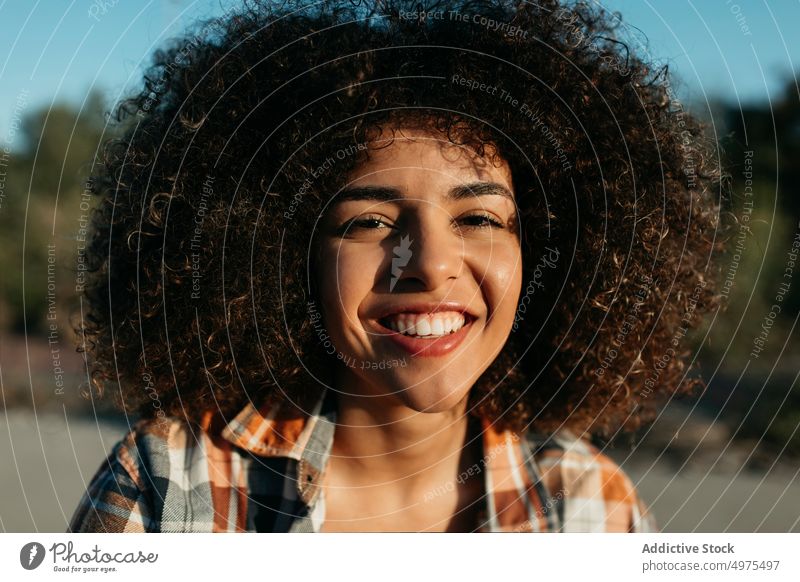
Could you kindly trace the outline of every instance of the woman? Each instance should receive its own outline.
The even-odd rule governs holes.
[[[118,107],[119,120],[130,122],[124,139],[107,147],[105,163],[90,181],[98,202],[88,258],[94,275],[85,297],[89,312],[80,330],[92,355],[97,388],[115,386],[119,402],[142,417],[97,472],[69,526],[72,531],[655,531],[655,520],[626,474],[588,440],[647,423],[667,397],[690,391],[697,382],[685,379],[685,336],[717,302],[711,261],[718,210],[711,190],[719,181],[698,123],[672,102],[668,82],[615,40],[612,18],[581,4],[567,9],[552,1],[515,7],[503,1],[369,4],[330,1],[277,7],[260,1],[213,21],[157,54],[143,91]]]

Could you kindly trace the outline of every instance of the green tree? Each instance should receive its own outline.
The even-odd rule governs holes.
[[[67,312],[74,299],[74,277],[69,273],[75,262],[75,237],[78,227],[80,196],[99,145],[111,135],[106,128],[106,106],[100,93],[91,92],[82,109],[63,103],[38,108],[25,112],[12,150],[7,160],[3,204],[0,208],[0,271],[3,275],[0,287],[0,325],[13,332],[20,332],[27,326],[28,333],[49,330],[47,315],[52,308],[57,310],[59,327],[67,331]]]

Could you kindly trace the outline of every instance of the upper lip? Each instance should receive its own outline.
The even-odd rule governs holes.
[[[425,313],[448,312],[457,312],[474,319],[477,318],[477,314],[472,313],[466,305],[462,303],[454,301],[434,302],[419,302],[400,304],[385,307],[379,314],[377,319],[382,319],[398,313]]]

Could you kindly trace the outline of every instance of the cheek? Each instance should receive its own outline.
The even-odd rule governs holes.
[[[521,253],[518,246],[510,244],[499,246],[494,246],[484,259],[483,286],[488,306],[495,317],[500,317],[510,327],[520,294],[522,283],[522,272]]]
[[[331,320],[342,321],[357,318],[360,305],[373,288],[384,260],[384,254],[381,249],[366,245],[342,244],[337,241],[321,245],[319,257],[320,261],[317,273],[322,302]]]

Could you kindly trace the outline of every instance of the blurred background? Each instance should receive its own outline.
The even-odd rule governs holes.
[[[652,427],[599,444],[629,473],[664,532],[800,532],[800,348],[796,327],[800,307],[800,123],[800,44],[793,30],[800,21],[800,2],[649,0],[605,0],[601,5],[621,15],[624,39],[636,50],[669,67],[675,100],[708,123],[709,133],[721,144],[734,192],[732,212],[746,226],[732,238],[729,255],[723,258],[727,303],[692,340],[692,355],[709,387],[701,394],[669,404]],[[141,76],[153,50],[195,20],[218,15],[236,6],[232,0],[121,2],[117,0],[74,0],[66,2],[12,0],[0,3],[0,145],[0,492],[0,532],[63,531],[80,495],[104,457],[133,421],[87,394],[85,363],[76,350],[68,314],[79,305],[75,291],[81,280],[79,250],[89,206],[81,194],[99,143],[115,135],[106,115],[115,102],[141,85]]]

